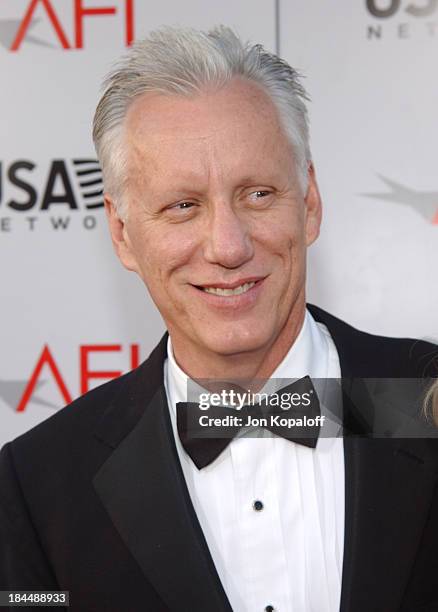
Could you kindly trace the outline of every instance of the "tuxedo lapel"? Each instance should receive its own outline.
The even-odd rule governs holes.
[[[364,391],[355,395],[351,387],[353,377],[366,377],[385,376],[385,364],[379,362],[379,355],[374,353],[372,362],[363,361],[366,350],[359,341],[360,333],[321,310],[311,306],[312,315],[327,326],[339,353],[343,384],[344,422],[348,426],[344,438],[345,480],[345,520],[341,612],[394,612],[398,610],[406,587],[427,517],[437,477],[438,464],[430,439],[366,439],[362,434],[373,425],[375,401]]]
[[[368,612],[372,610],[390,612],[398,610],[405,590],[420,541],[437,478],[436,459],[426,451],[424,440],[411,440],[369,439],[354,437],[344,437],[345,466],[345,525],[341,612]]]
[[[165,391],[162,383],[165,352],[165,338],[148,361],[132,374],[133,378],[120,393],[98,427],[97,436],[113,447],[113,452],[94,478],[94,486],[118,532],[145,575],[171,611],[194,610],[208,610],[212,612],[232,611],[218,576],[189,496],[177,453],[172,432]]]

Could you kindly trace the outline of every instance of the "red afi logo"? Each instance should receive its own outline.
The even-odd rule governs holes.
[[[64,401],[64,405],[72,402],[73,397],[68,389],[60,370],[52,353],[48,345],[45,345],[41,354],[26,385],[16,409],[17,412],[24,412],[36,388],[44,366],[49,369]],[[89,357],[92,353],[113,352],[119,353],[123,348],[121,344],[115,344],[113,345],[83,345],[79,346],[80,368],[79,374],[80,390],[81,395],[85,393],[90,389],[90,381],[95,379],[106,380],[116,378],[124,373],[119,370],[90,370]],[[129,345],[130,369],[136,368],[140,364],[139,349],[138,343]]]
[[[10,48],[11,51],[18,51],[31,25],[35,11],[41,5],[63,49],[82,49],[84,45],[83,28],[84,18],[92,16],[96,17],[116,15],[118,10],[116,6],[100,7],[83,7],[83,0],[73,0],[74,6],[74,43],[69,42],[59,18],[52,4],[53,0],[31,0],[18,29]],[[126,46],[131,45],[134,37],[134,0],[124,0],[124,8],[125,42]]]

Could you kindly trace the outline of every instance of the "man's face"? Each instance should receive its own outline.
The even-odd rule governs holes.
[[[125,122],[125,145],[128,156],[126,201],[129,213],[125,222],[119,220],[112,207],[110,196],[106,198],[113,240],[120,258],[126,267],[137,272],[145,283],[168,328],[176,351],[191,350],[200,355],[233,355],[269,349],[296,319],[304,315],[305,249],[318,235],[320,219],[320,201],[312,169],[309,174],[309,189],[304,197],[300,190],[291,148],[280,126],[272,102],[257,85],[238,79],[218,92],[208,91],[190,98],[150,94],[139,97],[130,107]]]

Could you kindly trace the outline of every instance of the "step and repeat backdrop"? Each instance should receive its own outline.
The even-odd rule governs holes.
[[[0,60],[2,87],[0,119],[0,258],[1,264],[0,365],[0,446],[46,418],[87,390],[132,368],[145,359],[164,331],[163,323],[140,281],[122,268],[112,251],[103,208],[101,175],[91,140],[91,123],[104,74],[133,41],[164,24],[208,28],[221,23],[232,26],[242,37],[275,50],[304,75],[304,83],[310,95],[311,145],[325,209],[321,236],[308,255],[308,299],[366,331],[395,336],[410,336],[438,340],[438,122],[438,0],[279,0],[249,0],[213,2],[198,0],[9,0],[0,3]]]

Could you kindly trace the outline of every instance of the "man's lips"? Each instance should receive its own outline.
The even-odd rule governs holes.
[[[212,284],[192,285],[201,299],[207,304],[214,308],[235,310],[250,307],[255,303],[264,283],[265,277],[249,277],[236,280],[235,282],[221,283],[214,280]]]
[[[225,289],[233,290],[246,284],[255,283],[262,281],[266,277],[260,276],[252,276],[243,278],[230,282],[223,282],[215,281],[199,284],[194,284],[195,287],[202,290],[210,288]]]

